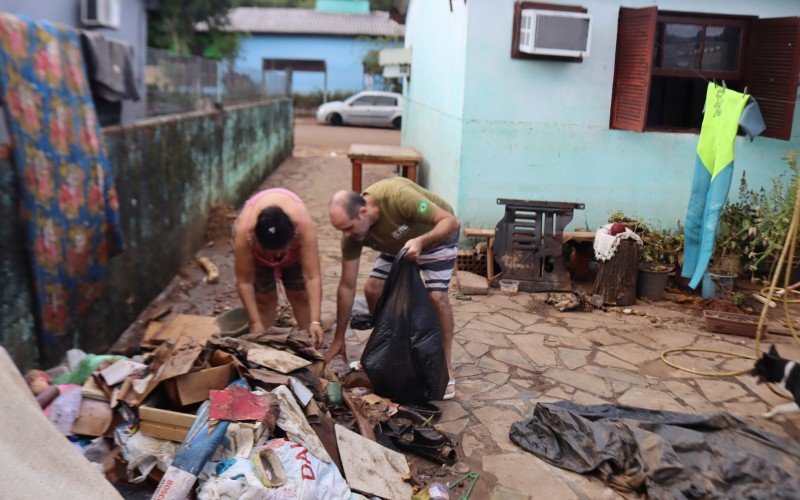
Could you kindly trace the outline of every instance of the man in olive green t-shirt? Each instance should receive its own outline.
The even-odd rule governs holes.
[[[342,232],[342,271],[337,296],[337,325],[333,342],[326,354],[326,363],[339,354],[347,363],[344,336],[353,306],[362,246],[367,246],[381,252],[371,273],[365,284],[365,293],[370,313],[374,313],[393,262],[400,251],[406,249],[405,258],[418,262],[423,281],[440,320],[445,358],[447,362],[450,378],[444,399],[450,399],[456,395],[451,360],[451,350],[454,328],[453,313],[447,293],[455,262],[460,225],[449,204],[431,192],[402,177],[394,177],[372,184],[361,194],[351,191],[338,191],[332,199],[329,208],[329,215],[332,225]]]

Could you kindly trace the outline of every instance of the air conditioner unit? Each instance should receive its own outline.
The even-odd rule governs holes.
[[[401,78],[410,76],[410,65],[406,64],[389,64],[384,66],[383,67],[382,77],[386,78]]]
[[[591,17],[588,13],[531,9],[522,9],[520,19],[519,50],[528,54],[569,57],[585,57],[589,55],[591,35]]]
[[[81,0],[81,21],[84,26],[100,27],[104,27],[116,29],[119,28],[121,21],[121,0]]]

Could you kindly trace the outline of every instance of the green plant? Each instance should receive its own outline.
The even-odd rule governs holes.
[[[640,267],[651,271],[664,272],[674,269],[678,264],[680,255],[683,249],[684,233],[679,221],[676,229],[656,229],[636,217],[629,217],[621,211],[614,211],[609,218],[609,222],[621,222],[641,237],[643,244]]]
[[[676,267],[678,263],[679,255],[683,248],[683,240],[684,236],[679,222],[676,230],[666,229],[654,230],[646,227],[641,236],[644,244],[642,253],[643,267],[649,270],[656,271],[670,271]]]
[[[302,93],[293,93],[293,104],[296,109],[316,109],[319,105],[323,104],[324,96],[322,91],[312,91],[314,92]],[[328,93],[328,102],[345,100],[346,99],[357,92],[356,90],[335,91]]]
[[[740,189],[740,199],[734,206],[739,208],[729,210],[739,219],[739,226],[735,233],[735,243],[742,247],[746,267],[753,272],[763,263],[774,262],[782,249],[787,235],[793,212],[797,187],[800,176],[797,160],[797,151],[790,150],[785,159],[789,168],[787,172],[772,179],[768,189],[762,188],[757,191],[748,188],[743,177]]]
[[[714,255],[712,261],[712,268],[721,269],[725,258],[736,257],[741,265],[745,251],[752,239],[752,224],[756,214],[755,208],[752,203],[752,192],[748,189],[744,172],[740,182],[738,199],[734,201],[727,200],[720,214],[720,220],[716,237]]]

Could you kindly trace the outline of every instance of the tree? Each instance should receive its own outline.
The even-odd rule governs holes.
[[[227,33],[223,30],[228,24],[228,10],[239,5],[236,0],[171,0],[167,2],[160,2],[158,10],[149,12],[148,17],[148,46],[165,49],[181,54],[203,55],[220,59],[233,57],[238,51],[238,34]],[[198,33],[195,28],[198,23],[203,23],[208,27],[208,31]]]

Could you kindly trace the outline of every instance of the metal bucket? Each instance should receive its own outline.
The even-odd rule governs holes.
[[[639,268],[637,283],[637,296],[643,298],[654,301],[661,300],[663,296],[670,272],[671,271],[650,271]]]
[[[249,329],[249,319],[245,309],[243,308],[236,308],[228,311],[219,316],[215,322],[219,328],[221,336],[238,336],[247,333]]]

